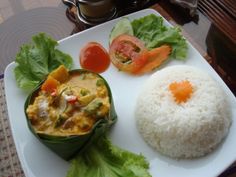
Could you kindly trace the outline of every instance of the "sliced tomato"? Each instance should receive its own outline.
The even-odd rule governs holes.
[[[80,64],[82,68],[87,69],[94,72],[101,73],[103,72],[109,67],[110,63],[110,59],[108,53],[104,47],[100,44],[96,42],[88,42],[82,49],[81,48],[79,60],[80,58]]]
[[[147,61],[147,55],[145,54],[147,51],[143,42],[137,38],[133,36],[125,34],[124,34],[115,38],[110,46],[109,51],[110,58],[112,62],[119,70],[124,71],[129,73],[133,73],[137,72],[140,68],[144,66]]]

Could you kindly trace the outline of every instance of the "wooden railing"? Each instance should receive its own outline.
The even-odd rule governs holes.
[[[199,0],[198,7],[199,11],[205,15],[211,20],[212,24],[208,33],[206,40],[207,47],[208,53],[212,58],[212,65],[231,89],[236,96],[236,0]]]

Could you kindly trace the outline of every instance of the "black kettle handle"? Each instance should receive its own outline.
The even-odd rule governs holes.
[[[76,0],[62,0],[62,2],[66,5],[70,7],[75,6],[76,8],[77,4],[76,6]]]

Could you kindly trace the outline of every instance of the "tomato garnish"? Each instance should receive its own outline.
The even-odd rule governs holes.
[[[167,45],[163,45],[157,48],[155,48],[149,51],[145,46],[143,42],[139,39],[137,37],[125,34],[122,34],[114,39],[111,44],[109,50],[109,54],[112,62],[119,70],[130,73],[131,74],[143,74],[151,71],[162,64],[162,63],[168,59],[169,55],[171,52],[171,47]]]
[[[144,45],[142,41],[135,37],[130,35],[125,34],[119,36],[115,38],[110,46],[109,50],[109,54],[112,62],[118,69],[129,73],[134,73],[140,69],[147,61],[147,55],[144,54],[147,50]]]
[[[109,67],[110,63],[110,59],[108,53],[104,47],[100,44],[96,42],[90,42],[87,44],[81,49],[79,58],[81,67],[97,73],[101,73],[103,72]]]

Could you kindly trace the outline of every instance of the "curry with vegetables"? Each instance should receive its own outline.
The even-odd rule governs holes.
[[[82,135],[88,133],[99,119],[106,118],[109,113],[110,105],[108,90],[103,79],[96,74],[91,72],[68,72],[64,66],[61,66],[51,73],[44,82],[31,104],[27,108],[26,112],[34,129],[38,133],[59,136]]]

